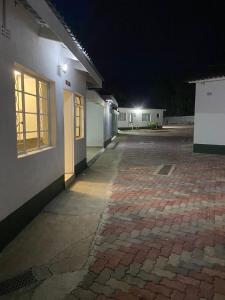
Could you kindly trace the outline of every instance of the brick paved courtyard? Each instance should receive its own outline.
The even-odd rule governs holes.
[[[190,134],[177,136],[168,133],[148,136],[142,135],[131,135],[122,139],[114,151],[122,151],[122,159],[112,189],[112,193],[100,226],[99,233],[94,245],[93,260],[90,266],[89,271],[77,288],[69,295],[67,299],[116,299],[120,300],[151,299],[162,300],[166,299],[181,300],[209,299],[220,300],[225,299],[225,156],[193,154],[191,145],[192,139]],[[157,173],[161,166],[170,164],[175,166],[170,175],[161,175]]]

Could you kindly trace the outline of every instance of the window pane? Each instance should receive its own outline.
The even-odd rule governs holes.
[[[35,114],[27,114],[25,115],[26,123],[26,129],[27,133],[29,131],[37,131],[37,115]]]
[[[40,132],[40,145],[41,147],[46,146],[50,145],[49,144],[49,138],[48,131],[44,132]]]
[[[29,151],[34,150],[38,148],[38,134],[37,132],[34,132],[30,133],[26,133],[26,151]]]
[[[80,115],[80,108],[78,107],[76,107],[76,117],[79,117]]]
[[[46,99],[48,98],[48,87],[46,83],[39,81],[39,96]]]
[[[40,115],[40,130],[43,131],[48,131],[48,115]]]
[[[78,127],[76,127],[76,137],[80,137],[80,128]]]
[[[16,127],[17,133],[19,132],[23,132],[23,117],[22,113],[16,113]]]
[[[22,132],[18,132],[17,135],[17,150],[19,153],[24,152],[25,148],[24,150],[24,143],[23,134]]]
[[[48,101],[46,99],[40,98],[40,105],[39,103],[40,109],[40,114],[47,114],[48,112]]]
[[[17,92],[17,90],[15,94],[16,100],[16,111],[22,111],[23,107],[22,109],[22,93],[21,92]]]
[[[36,96],[33,96],[25,94],[25,112],[33,113],[37,113],[37,100]]]
[[[76,96],[76,104],[80,105],[81,103],[80,97]]]
[[[32,77],[25,74],[24,75],[24,92],[29,93],[35,95],[36,95],[36,79]]]
[[[20,90],[21,92],[22,88],[22,74],[19,72],[15,70],[14,72],[15,82],[15,88],[16,90]]]

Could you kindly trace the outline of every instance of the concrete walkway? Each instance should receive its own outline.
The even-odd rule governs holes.
[[[84,175],[80,177],[71,190],[60,195],[31,225],[0,254],[0,271],[2,275],[11,275],[33,266],[39,281],[33,286],[8,296],[3,299],[61,299],[72,300],[76,299],[161,300],[195,300],[199,299],[216,300],[225,299],[225,156],[192,154],[192,128],[168,128],[162,131],[139,130],[122,134]],[[38,247],[38,238],[42,242]],[[54,227],[58,221],[60,226]]]
[[[0,299],[12,299],[53,300],[64,299],[67,294],[72,291],[87,271],[88,265],[88,260],[94,239],[98,230],[99,223],[105,207],[111,193],[113,180],[114,180],[121,154],[114,151],[112,143],[104,154],[88,169],[83,172],[69,189],[58,196],[5,248],[0,254],[0,282],[13,278],[17,275],[31,269],[36,281],[33,285],[2,297]]]

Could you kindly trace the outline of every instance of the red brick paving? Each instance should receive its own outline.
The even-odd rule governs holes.
[[[96,259],[90,267],[89,274],[93,274],[93,279],[88,286],[84,279],[86,289],[93,292],[93,299],[104,299],[133,300],[140,299],[161,300],[159,299],[186,300],[205,299],[210,300],[225,299],[225,156],[193,154],[189,137],[177,137],[169,136],[160,137],[130,136],[126,140],[122,140],[115,151],[123,151],[122,157],[117,176],[113,185],[111,199],[107,208],[107,216],[103,221],[103,227],[100,234],[101,240],[95,255]],[[155,172],[162,164],[175,164],[175,169],[170,176],[159,175]],[[98,277],[104,270],[111,273],[99,282],[97,291],[94,287]],[[82,283],[79,288],[79,299],[86,299],[81,296]],[[76,289],[72,293],[76,297]]]

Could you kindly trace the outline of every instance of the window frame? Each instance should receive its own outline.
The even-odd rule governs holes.
[[[151,113],[142,113],[142,118],[142,122],[150,122],[151,120]],[[145,117],[148,116],[148,120],[147,120],[143,118],[145,115]]]
[[[74,110],[75,128],[75,139],[78,140],[83,139],[84,137],[84,118],[85,120],[84,111],[84,97],[81,95],[77,93],[74,93]],[[80,135],[78,137],[77,134],[77,128],[79,128]],[[80,104],[77,104],[76,99],[79,98],[80,100]],[[77,106],[79,109],[79,116],[77,116]],[[79,117],[79,126],[77,126],[77,120]]]
[[[125,112],[119,112],[119,114],[118,121],[123,122],[127,120],[127,113]],[[121,121],[120,116],[121,116],[123,115],[124,117]]]
[[[21,67],[21,68],[16,66],[13,71],[14,77],[14,89],[15,105],[16,123],[17,121],[17,114],[20,113],[22,114],[22,119],[23,131],[21,132],[23,135],[23,151],[19,151],[17,147],[17,155],[18,158],[33,154],[45,150],[50,147],[51,147],[52,143],[51,126],[51,108],[50,101],[51,97],[50,93],[51,85],[50,81],[46,80],[45,78],[41,77],[34,73],[28,71]],[[36,131],[26,131],[26,114],[35,115],[37,119],[37,144],[35,148],[31,149],[27,148],[26,143],[27,145],[27,137],[26,139],[27,134],[36,132]],[[26,112],[25,96],[28,95],[36,98],[36,104],[37,112]],[[35,80],[36,94],[33,94],[25,91],[24,77],[27,76]],[[21,73],[21,90],[16,89],[16,80],[15,76],[16,72]],[[47,93],[46,98],[40,95],[40,82],[47,86]],[[43,100],[47,102],[47,114],[41,113],[40,108],[40,101]],[[47,130],[41,130],[41,116],[47,116],[47,126],[48,124]],[[16,104],[17,98],[17,93],[21,94],[22,107],[21,111],[17,110]],[[48,133],[48,144],[44,145],[41,145],[41,133]],[[17,136],[20,132],[17,131],[17,123],[16,126],[16,136],[17,146],[18,148],[18,141]]]

